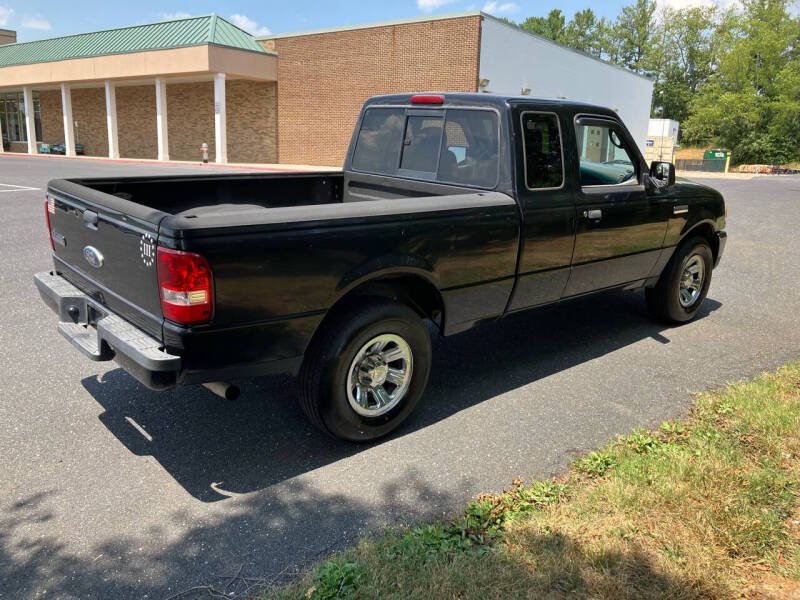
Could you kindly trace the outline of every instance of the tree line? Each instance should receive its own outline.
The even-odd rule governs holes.
[[[633,4],[624,6],[615,19],[599,18],[590,8],[577,12],[569,19],[559,8],[544,16],[529,17],[517,25],[532,32],[653,79],[654,87],[651,115],[681,121],[681,145],[712,146],[731,149],[734,162],[781,164],[800,160],[800,20],[796,12],[797,4],[789,0],[744,0],[727,8],[719,6],[699,6],[677,9],[657,5],[656,0],[638,0]]]

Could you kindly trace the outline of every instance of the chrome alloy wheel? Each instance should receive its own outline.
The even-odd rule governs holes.
[[[694,305],[702,292],[705,276],[705,264],[702,256],[695,254],[690,256],[685,264],[683,272],[680,279],[678,293],[681,306],[685,308],[689,308]]]
[[[411,381],[413,366],[413,357],[409,344],[401,337],[394,334],[384,334],[375,337],[361,347],[351,364],[347,378],[347,394],[350,405],[356,413],[368,417],[375,417],[385,414],[397,405],[407,393]]]

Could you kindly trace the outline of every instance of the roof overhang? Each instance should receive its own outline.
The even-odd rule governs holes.
[[[151,79],[155,77],[183,77],[213,73],[224,73],[232,77],[266,81],[277,81],[277,55],[270,53],[255,52],[210,44],[198,46],[156,50],[11,66],[0,68],[0,89],[11,89],[26,86],[48,86],[53,84],[99,82],[106,80],[124,80]]]

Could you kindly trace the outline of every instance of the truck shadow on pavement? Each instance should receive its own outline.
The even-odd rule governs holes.
[[[134,455],[151,456],[191,495],[204,502],[219,501],[238,494],[259,490],[358,453],[375,445],[356,445],[336,440],[316,430],[307,422],[295,400],[296,388],[294,378],[282,376],[239,381],[242,397],[234,403],[225,402],[198,385],[159,393],[148,390],[119,368],[100,377],[85,378],[81,383],[105,410],[98,418]],[[453,337],[434,340],[434,362],[429,386],[415,414],[388,439],[408,435],[481,402],[647,338],[669,344],[668,327],[652,320],[646,313],[641,293],[615,292],[516,315]],[[721,306],[720,302],[707,298],[696,319],[702,319]]]

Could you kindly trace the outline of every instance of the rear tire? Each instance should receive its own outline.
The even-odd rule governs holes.
[[[673,323],[682,323],[690,321],[695,317],[707,294],[711,279],[713,266],[713,255],[707,240],[699,235],[686,240],[679,246],[654,287],[645,289],[645,296],[648,309],[653,316],[662,321]]]
[[[331,314],[329,323],[324,323],[309,347],[299,375],[299,398],[302,409],[313,424],[333,436],[350,441],[370,441],[386,435],[399,426],[415,408],[427,385],[432,355],[430,338],[426,327],[416,312],[404,304],[381,298],[369,298]]]

